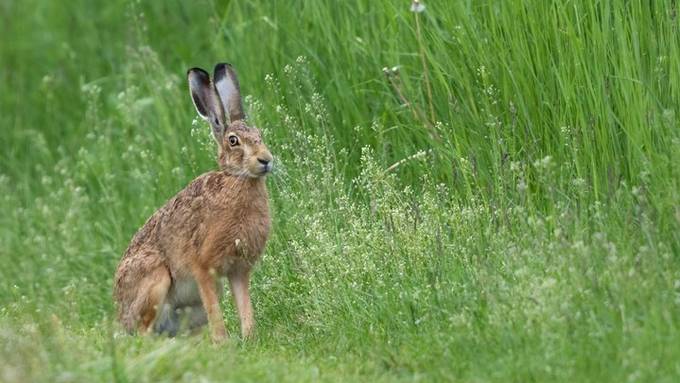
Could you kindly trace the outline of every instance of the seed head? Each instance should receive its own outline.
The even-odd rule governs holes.
[[[420,13],[424,11],[425,9],[425,5],[418,0],[413,0],[411,4],[410,11],[416,13]]]

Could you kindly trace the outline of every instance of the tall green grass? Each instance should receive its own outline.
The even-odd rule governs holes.
[[[44,2],[7,0],[0,8],[0,381],[364,381],[676,381],[680,375],[680,110],[680,23],[675,2],[430,1],[423,13],[409,12],[409,1],[306,2],[232,1],[165,2],[111,1]],[[218,61],[230,61],[239,73],[251,121],[258,125],[276,158],[277,172],[269,179],[275,228],[252,285],[258,327],[256,339],[242,343],[228,293],[224,306],[232,341],[224,347],[212,346],[206,335],[173,339],[122,336],[114,322],[111,288],[114,269],[130,238],[147,217],[197,175],[215,168],[215,149],[206,126],[196,118],[183,77],[189,66],[211,67]]]

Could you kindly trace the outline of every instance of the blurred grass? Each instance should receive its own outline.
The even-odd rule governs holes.
[[[0,381],[154,381],[239,380],[338,381],[354,380],[573,381],[675,381],[680,375],[680,266],[680,125],[678,121],[680,48],[676,2],[433,1],[416,17],[406,1],[309,2],[295,1],[42,2],[5,0],[0,6],[0,212]],[[146,218],[194,177],[216,167],[207,127],[196,121],[183,77],[187,68],[227,60],[237,68],[250,113],[277,158],[278,172],[269,180],[275,229],[253,285],[259,338],[216,349],[202,336],[172,340],[120,336],[112,324],[111,277],[129,239]],[[232,306],[225,300],[230,333],[238,333]]]

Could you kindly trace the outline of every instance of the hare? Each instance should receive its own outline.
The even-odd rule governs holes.
[[[120,322],[128,332],[151,333],[166,333],[173,337],[180,330],[197,328],[208,323],[213,341],[219,342],[228,336],[219,303],[223,285],[223,276],[228,279],[240,319],[242,336],[247,339],[252,333],[254,325],[253,311],[249,294],[249,283],[251,268],[263,252],[271,226],[265,177],[272,171],[273,157],[263,142],[259,130],[246,124],[237,76],[230,64],[216,64],[212,83],[208,73],[200,68],[190,69],[187,74],[191,97],[198,114],[211,125],[214,138],[217,142],[219,170],[203,174],[197,178],[153,214],[135,235],[120,262],[115,277],[114,294]]]

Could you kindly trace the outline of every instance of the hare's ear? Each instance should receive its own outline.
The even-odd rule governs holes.
[[[205,120],[209,122],[212,128],[213,135],[218,144],[222,145],[223,136],[225,129],[225,120],[223,108],[218,96],[215,91],[213,85],[211,84],[209,74],[201,68],[191,68],[187,74],[191,97],[198,114]]]
[[[214,73],[214,80],[215,86],[224,110],[228,115],[231,122],[245,119],[240,92],[240,86],[235,72],[231,65],[227,63],[220,63],[215,66]]]

